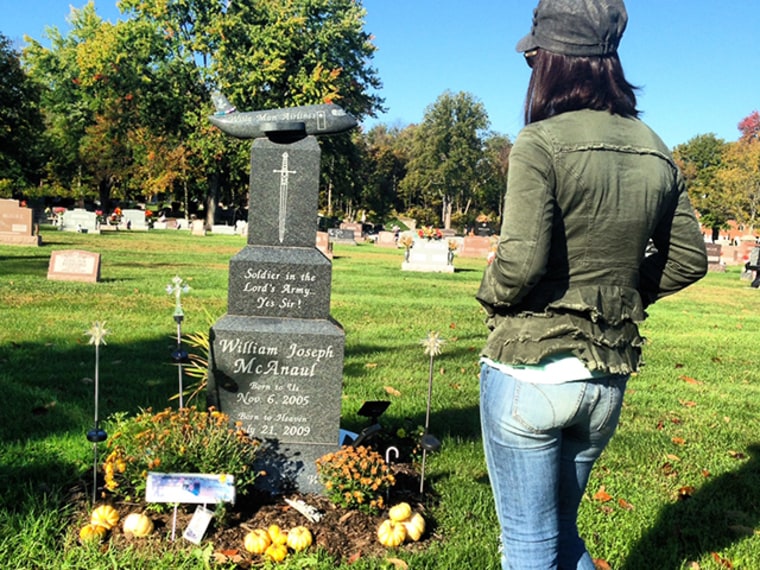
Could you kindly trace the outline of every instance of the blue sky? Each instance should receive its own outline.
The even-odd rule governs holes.
[[[366,125],[380,122],[402,126],[421,121],[427,107],[447,90],[468,92],[483,103],[491,121],[491,129],[514,138],[522,125],[522,105],[530,71],[513,45],[529,31],[535,0],[363,0],[367,11],[366,30],[374,35],[378,49],[373,62],[384,85],[379,94],[386,99],[387,112]],[[643,117],[671,148],[700,134],[713,133],[729,142],[738,139],[737,123],[760,106],[760,40],[756,30],[760,17],[759,0],[627,0],[629,23],[619,51],[628,80],[641,88],[638,101]],[[55,25],[65,35],[70,5],[81,8],[87,0],[0,0],[0,32],[22,45],[25,34],[44,42],[44,28]],[[97,12],[104,19],[115,21],[120,16],[113,0],[95,0]]]

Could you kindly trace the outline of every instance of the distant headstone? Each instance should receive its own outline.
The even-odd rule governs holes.
[[[192,220],[191,223],[191,235],[198,236],[206,236],[205,224],[204,220]]]
[[[454,273],[453,254],[449,249],[448,240],[442,239],[435,240],[419,239],[415,239],[414,244],[408,251],[408,257],[402,262],[402,271],[449,273]]]
[[[720,272],[725,271],[725,266],[721,262],[721,251],[722,247],[720,244],[712,243],[706,243],[705,246],[707,255],[708,267],[708,271],[716,271]]]
[[[92,282],[98,282],[100,279],[100,254],[81,250],[61,250],[57,251],[53,251],[50,258],[47,277],[50,280]]]
[[[235,230],[235,226],[219,224],[212,225],[211,233],[218,235],[235,235],[236,231]]]
[[[488,255],[492,250],[493,246],[493,242],[491,237],[469,235],[464,237],[460,255],[461,257],[466,258],[486,259]]]
[[[228,312],[212,326],[208,390],[208,402],[229,415],[232,422],[240,422],[250,435],[264,441],[262,459],[254,467],[267,473],[257,481],[260,487],[276,494],[298,489],[304,492],[322,492],[316,471],[316,459],[338,448],[345,335],[341,326],[330,317],[331,261],[315,246],[317,239],[314,219],[317,212],[320,168],[320,147],[314,135],[305,135],[299,122],[283,121],[264,124],[235,125],[234,136],[257,136],[252,145],[249,219],[247,246],[231,259],[229,271]],[[236,122],[257,122],[260,113],[243,114]],[[321,130],[331,129],[329,115]],[[311,117],[309,108],[305,107],[304,117]],[[265,131],[269,138],[260,138]]]
[[[122,225],[126,226],[128,229],[138,231],[148,231],[148,225],[146,221],[146,215],[144,210],[136,209],[122,209]]]
[[[81,208],[77,208],[63,212],[61,230],[82,233],[100,233],[100,226],[95,213]]]
[[[379,231],[378,234],[378,238],[375,244],[382,247],[394,248],[398,247],[396,236],[393,231]]]
[[[356,239],[356,235],[353,229],[347,228],[332,228],[327,231],[330,242],[345,245],[357,245]]]
[[[33,210],[20,206],[18,200],[0,199],[0,244],[7,245],[15,245],[40,246],[40,236],[35,233],[33,221]]]
[[[357,222],[342,222],[340,225],[340,229],[353,231],[354,236],[354,240],[358,241],[362,240],[363,231],[363,227],[361,223]]]
[[[326,232],[317,231],[316,247],[329,259],[333,259],[333,251],[332,244],[329,239],[329,234]]]

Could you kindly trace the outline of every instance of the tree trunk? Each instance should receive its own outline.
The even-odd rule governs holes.
[[[209,177],[208,193],[204,201],[205,217],[205,226],[207,230],[213,227],[217,200],[219,192],[219,177],[216,172]]]

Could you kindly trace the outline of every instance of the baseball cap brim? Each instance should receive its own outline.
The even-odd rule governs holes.
[[[534,36],[532,32],[525,36],[517,43],[516,47],[516,51],[524,53],[525,52],[530,51],[539,47]]]

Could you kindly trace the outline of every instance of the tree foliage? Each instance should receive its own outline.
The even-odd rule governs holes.
[[[446,91],[426,111],[424,118],[415,131],[407,174],[401,186],[408,200],[420,199],[423,205],[430,208],[440,207],[442,224],[447,228],[451,227],[451,215],[454,210],[460,215],[467,212],[480,181],[477,175],[478,167],[483,158],[483,136],[490,123],[484,106],[470,94],[463,92],[454,94]]]
[[[38,140],[42,132],[42,122],[38,107],[39,101],[39,93],[22,68],[19,55],[13,48],[9,39],[0,33],[0,196],[10,197],[19,194],[30,186],[37,183]]]

